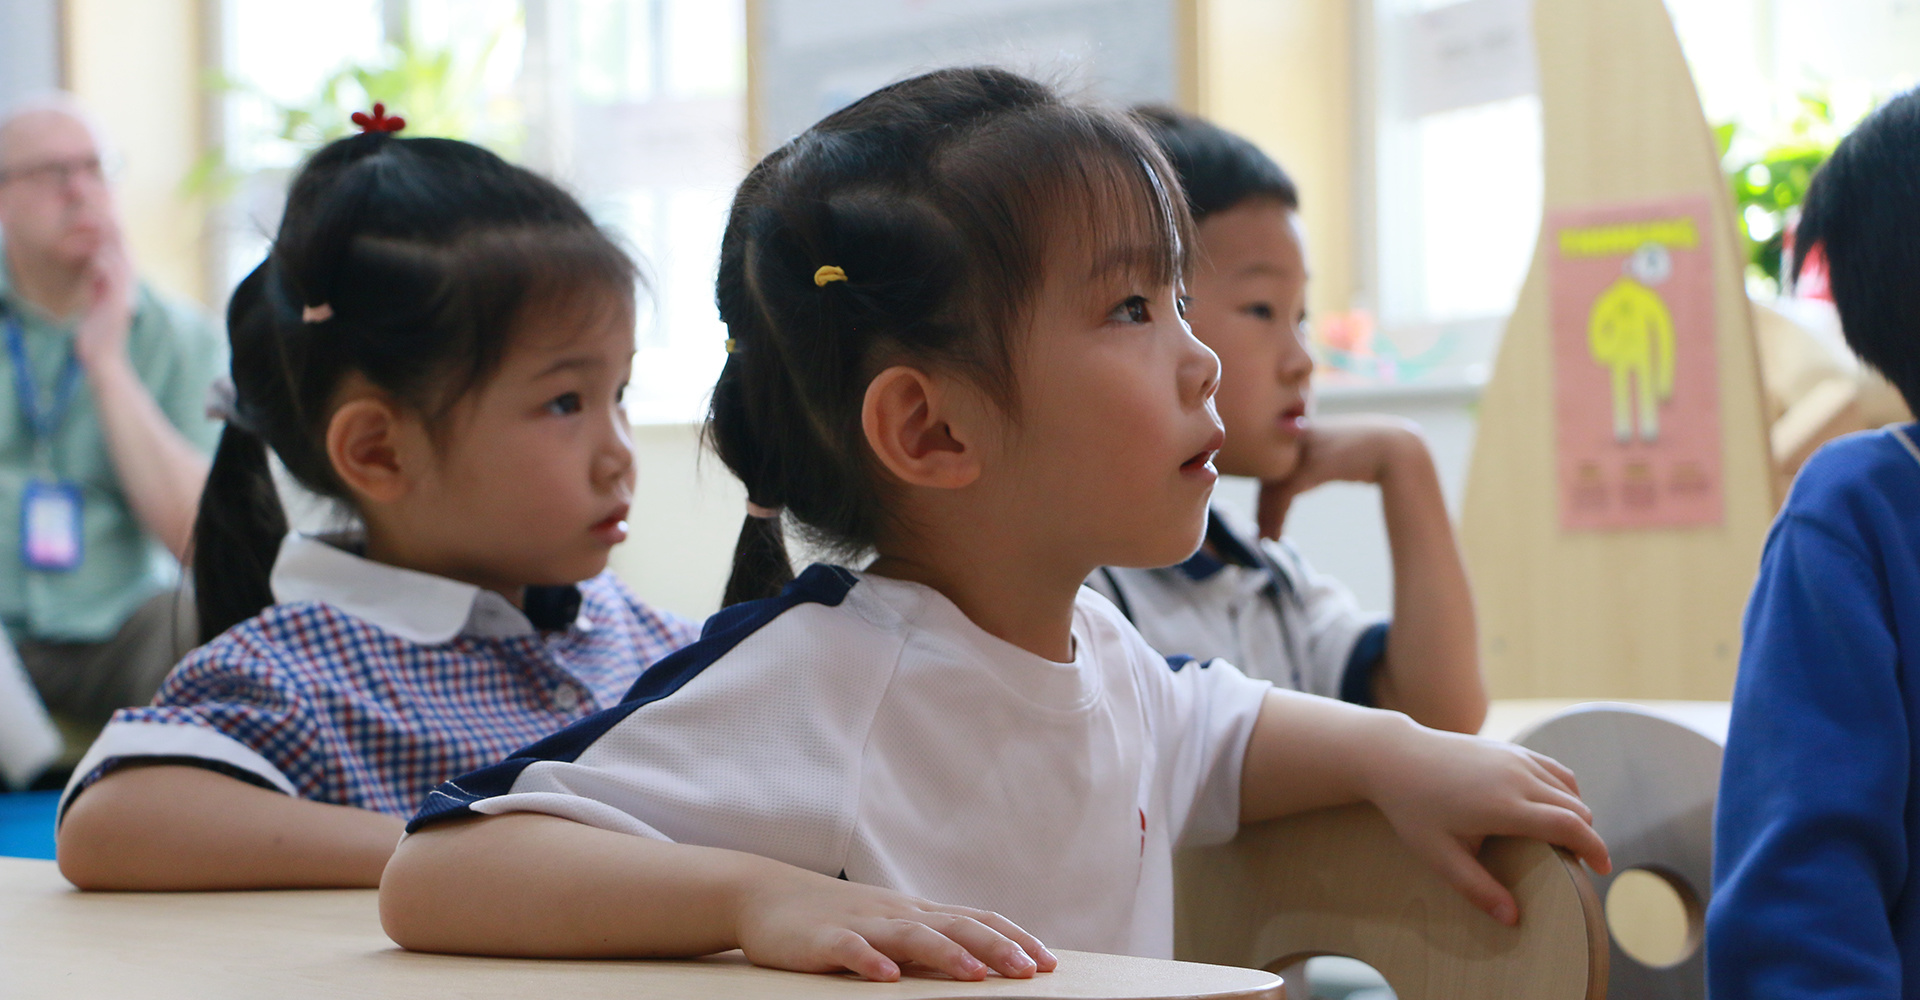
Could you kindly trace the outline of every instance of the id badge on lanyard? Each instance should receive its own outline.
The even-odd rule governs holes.
[[[82,556],[82,496],[78,483],[49,475],[37,475],[29,479],[23,490],[20,529],[22,563],[31,570],[68,571],[78,567]],[[50,471],[52,439],[70,407],[79,376],[77,360],[70,352],[62,369],[50,407],[41,409],[19,324],[9,317],[5,324],[8,351],[15,378],[16,393],[31,439],[37,467]]]

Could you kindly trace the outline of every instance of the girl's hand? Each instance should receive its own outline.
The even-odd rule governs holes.
[[[1357,415],[1312,420],[1300,441],[1300,458],[1293,472],[1283,479],[1263,481],[1259,496],[1257,522],[1261,538],[1278,539],[1292,499],[1324,483],[1338,481],[1383,484],[1390,478],[1394,466],[1405,458],[1425,457],[1425,445],[1415,424],[1403,419],[1389,416]]]
[[[1511,893],[1482,866],[1476,856],[1485,837],[1499,835],[1535,838],[1567,848],[1600,875],[1611,872],[1609,853],[1592,826],[1592,813],[1578,797],[1578,784],[1571,770],[1550,758],[1516,745],[1407,725],[1393,736],[1372,773],[1368,795],[1408,846],[1472,902],[1504,925],[1517,924],[1517,908]]]
[[[901,964],[912,961],[961,981],[982,981],[990,970],[1008,978],[1026,978],[1055,969],[1058,960],[1036,938],[996,912],[936,904],[877,887],[862,885],[794,869],[763,880],[747,891],[738,919],[737,940],[749,960],[761,966],[811,972],[851,971],[870,980],[890,982],[901,978]]]

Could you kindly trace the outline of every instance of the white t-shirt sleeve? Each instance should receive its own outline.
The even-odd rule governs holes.
[[[860,763],[865,741],[899,653],[897,640],[861,626],[857,617],[816,603],[789,609],[715,657],[703,657],[700,643],[657,665],[647,677],[660,689],[597,714],[493,767],[445,784],[433,796],[476,813],[541,812],[621,833],[750,852],[831,876],[842,873],[857,811]],[[498,768],[515,769],[503,790]]]
[[[1305,625],[1298,641],[1304,661],[1300,666],[1305,692],[1330,697],[1340,698],[1359,642],[1369,631],[1388,622],[1387,615],[1363,611],[1351,591],[1336,578],[1317,572],[1294,547],[1284,542],[1263,539],[1259,542],[1266,554],[1288,573],[1298,597],[1299,620]]]

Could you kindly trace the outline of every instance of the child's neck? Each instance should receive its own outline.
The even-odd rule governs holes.
[[[1066,663],[1074,658],[1071,629],[1075,597],[1089,570],[1037,565],[1031,550],[1007,545],[1004,552],[993,544],[974,540],[970,545],[922,543],[910,546],[883,546],[880,557],[868,567],[869,573],[929,585],[953,602],[974,624],[995,636],[1047,660]],[[942,552],[943,558],[926,558],[927,552]]]
[[[498,593],[515,607],[524,610],[526,584],[489,579],[484,574],[433,553],[420,551],[370,522],[366,525],[365,558],[385,564],[454,580]]]

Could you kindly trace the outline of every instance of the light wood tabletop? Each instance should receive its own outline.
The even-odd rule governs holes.
[[[389,942],[378,925],[376,894],[371,890],[205,893],[81,893],[65,882],[52,862],[0,858],[0,998],[153,998],[159,1000],[460,997],[466,1000],[609,997],[684,1000],[763,997],[802,1000],[954,1000],[962,998],[1072,998],[1076,1000],[1281,1000],[1279,977],[1263,971],[1061,950],[1058,971],[1028,980],[989,979],[978,984],[919,977],[888,985],[848,977],[781,972],[750,966],[737,952],[690,961],[558,961],[470,958],[408,953]]]

